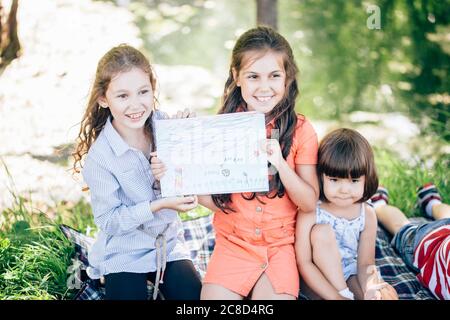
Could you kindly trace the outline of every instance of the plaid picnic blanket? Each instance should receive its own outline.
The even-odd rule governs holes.
[[[391,239],[389,235],[383,228],[379,227],[377,232],[376,249],[376,264],[384,280],[392,285],[398,293],[400,299],[411,300],[433,300],[435,299],[429,290],[422,286],[418,281],[415,275],[404,263],[390,244]],[[206,271],[207,265],[215,243],[215,235],[212,224],[212,215],[207,216],[183,222],[186,243],[191,252],[191,257],[196,268],[202,278]],[[63,232],[75,245],[77,258],[82,262],[84,271],[87,266],[87,248],[94,240],[67,226],[61,225],[60,227]],[[99,300],[104,299],[104,288],[99,281],[86,278],[83,282],[82,286],[74,299],[79,300]],[[300,294],[300,299],[308,299],[304,295]],[[152,286],[149,286],[149,292],[152,292]]]
[[[186,244],[190,251],[192,261],[201,278],[204,276],[210,256],[213,250],[215,243],[215,233],[212,224],[212,215],[210,215],[183,222],[185,240]],[[75,259],[80,261],[81,272],[80,279],[82,283],[81,287],[73,300],[103,300],[105,296],[104,286],[97,280],[90,279],[85,272],[88,265],[88,250],[93,243],[94,239],[85,235],[78,231],[66,225],[60,225],[60,229],[69,240],[74,243],[75,249]],[[148,290],[150,296],[152,296],[153,289],[153,285],[149,283]]]
[[[425,287],[420,284],[412,270],[408,268],[394,249],[390,244],[392,238],[388,232],[383,228],[379,226],[377,231],[376,250],[376,264],[380,272],[383,279],[395,288],[401,300],[435,300],[435,299],[431,292]],[[410,220],[426,220],[423,218],[414,218]]]
[[[204,277],[209,260],[215,245],[215,233],[212,224],[212,215],[208,215],[200,218],[183,222],[185,240],[190,251],[193,262],[202,279]]]

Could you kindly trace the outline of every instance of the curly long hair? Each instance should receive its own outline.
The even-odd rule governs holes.
[[[156,78],[152,68],[147,58],[138,50],[126,44],[122,44],[109,50],[100,60],[97,66],[95,79],[91,88],[87,107],[82,119],[79,133],[76,141],[77,143],[75,150],[72,154],[75,160],[73,166],[74,172],[79,172],[82,167],[82,160],[103,129],[108,118],[112,116],[109,108],[101,108],[98,102],[99,98],[104,97],[111,81],[113,77],[122,72],[126,72],[134,68],[138,68],[148,74],[153,92],[155,92],[156,86]],[[150,141],[154,142],[152,124],[151,120],[153,111],[145,123],[145,134],[150,137]],[[156,106],[156,98],[153,94],[154,104],[152,105]],[[152,142],[152,152],[155,148]]]
[[[263,54],[269,51],[282,54],[283,58],[284,67],[286,74],[285,93],[282,99],[266,116],[266,124],[274,120],[275,125],[274,129],[279,129],[279,140],[283,157],[286,159],[289,154],[297,122],[297,115],[295,111],[295,102],[299,92],[296,78],[298,73],[298,69],[296,65],[291,47],[286,39],[272,28],[265,26],[259,26],[247,31],[239,37],[232,51],[231,63],[229,70],[229,76],[225,84],[221,108],[218,113],[220,114],[237,112],[240,108],[247,109],[247,105],[243,99],[241,92],[241,88],[237,85],[236,80],[233,75],[233,69],[238,75],[242,67],[245,54],[251,52],[257,52]],[[285,189],[277,172],[269,181],[269,191],[262,193],[252,193],[249,198],[242,194],[240,195],[249,201],[255,198],[262,202],[259,196],[271,198],[283,197],[285,193]],[[213,203],[224,212],[235,211],[230,207],[231,199],[231,194],[222,194],[218,195],[212,195]]]

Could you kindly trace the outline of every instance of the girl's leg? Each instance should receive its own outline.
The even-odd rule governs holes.
[[[201,300],[243,300],[244,297],[222,286],[214,284],[206,283],[208,284],[203,284],[201,292]]]
[[[288,294],[279,294],[275,293],[274,289],[267,275],[263,273],[255,285],[252,291],[251,296],[251,300],[294,300],[297,298]]]
[[[396,207],[389,205],[384,205],[376,207],[375,211],[379,222],[386,228],[388,232],[394,235],[398,232],[401,227],[405,225],[410,223],[406,216],[401,210]]]
[[[105,282],[106,300],[148,300],[147,283],[147,273],[136,273],[122,272],[120,273],[115,273],[109,274],[105,276]]]
[[[437,203],[432,206],[432,215],[435,220],[437,220],[446,218],[450,218],[450,207],[448,204],[442,203]]]
[[[355,297],[355,300],[364,300],[364,293],[361,287],[357,277],[356,275],[353,275],[348,278],[347,282],[350,292],[351,290]]]
[[[311,239],[313,259],[314,264],[318,267],[327,280],[339,291],[348,288],[344,278],[341,262],[341,258],[334,231],[330,225],[326,224],[315,224],[311,231]]]
[[[200,300],[201,284],[201,280],[191,260],[180,260],[178,261],[168,262],[165,269],[163,282],[158,286],[166,300]],[[149,278],[153,283],[157,273],[153,272],[149,274]]]

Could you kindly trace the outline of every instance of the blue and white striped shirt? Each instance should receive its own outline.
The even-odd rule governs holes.
[[[122,272],[146,273],[156,271],[156,256],[155,243],[156,237],[168,227],[165,233],[167,244],[167,262],[191,258],[184,240],[184,232],[181,221],[176,211],[171,209],[163,209],[151,213],[150,202],[160,197],[156,195],[152,187],[154,180],[148,160],[141,151],[131,147],[124,141],[112,125],[109,118],[105,126],[88,152],[82,173],[84,180],[90,189],[91,201],[95,222],[99,229],[97,238],[89,252],[89,262],[90,266],[87,271],[90,278],[97,279],[106,274]],[[157,111],[153,113],[153,120],[166,117],[163,112]]]

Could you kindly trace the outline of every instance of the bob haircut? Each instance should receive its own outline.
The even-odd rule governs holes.
[[[378,187],[378,181],[372,148],[368,142],[361,134],[354,130],[346,128],[341,128],[331,132],[324,137],[319,146],[318,155],[318,164],[317,168],[318,172],[320,191],[320,201],[329,202],[324,195],[323,186],[323,175],[339,178],[351,178],[355,179],[365,175],[364,193],[362,198],[358,201],[359,203],[367,201],[376,191]]]

